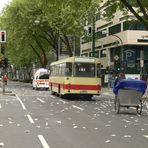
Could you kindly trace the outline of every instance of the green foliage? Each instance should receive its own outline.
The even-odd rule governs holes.
[[[147,0],[115,0],[117,1],[113,0],[108,0],[104,3],[103,7],[105,8],[104,18],[105,16],[108,20],[109,19],[113,18],[115,13],[117,12],[115,11],[121,10],[125,16],[126,14],[127,16],[128,12],[131,12],[140,22],[144,24],[146,29],[148,30],[148,5]]]
[[[12,0],[12,2],[6,7],[1,16],[0,21],[3,29],[7,30],[7,40],[8,44],[7,49],[7,54],[9,55],[10,59],[17,67],[22,66],[27,66],[32,65],[32,63],[39,60],[41,64],[44,68],[52,60],[54,56],[58,51],[58,37],[60,36],[64,42],[67,46],[65,47],[69,48],[70,47],[67,39],[67,35],[81,36],[83,32],[83,21],[88,17],[88,13],[96,11],[96,6],[98,6],[99,0],[81,0],[83,1],[77,0],[30,0],[32,1],[24,0]]]

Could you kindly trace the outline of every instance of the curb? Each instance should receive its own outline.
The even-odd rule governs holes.
[[[16,94],[14,93],[11,92],[13,91],[7,91],[3,92],[0,92],[0,95],[7,95],[12,96],[16,96]]]

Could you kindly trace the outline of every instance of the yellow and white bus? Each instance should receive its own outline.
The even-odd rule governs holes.
[[[49,89],[53,95],[55,92],[61,96],[68,95],[77,95],[89,99],[94,95],[99,95],[99,93],[101,89],[101,80],[100,76],[101,72],[101,65],[99,59],[91,57],[70,57],[65,59],[64,59],[51,63],[50,67],[51,71],[49,79]]]

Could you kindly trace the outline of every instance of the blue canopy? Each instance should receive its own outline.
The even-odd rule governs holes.
[[[115,87],[113,89],[114,94],[117,95],[118,95],[118,90],[121,89],[133,89],[138,91],[142,93],[143,94],[144,94],[147,87],[146,82],[142,80],[133,80],[129,79],[131,80],[127,79],[122,79],[124,80],[119,80],[119,81]]]

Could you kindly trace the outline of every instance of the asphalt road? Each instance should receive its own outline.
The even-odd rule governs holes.
[[[102,94],[98,97],[94,97],[92,101],[85,100],[69,99],[60,99],[59,97],[51,95],[49,91],[39,90],[41,91],[33,90],[30,84],[23,83],[17,82],[8,82],[8,86],[6,86],[6,91],[10,89],[13,93],[5,95],[0,94],[0,147],[11,148],[100,148],[126,148],[148,148],[148,109],[145,103],[142,115],[137,115],[134,108],[127,109],[123,108],[122,113],[118,115],[114,113],[113,97],[110,93],[106,91],[102,91]]]

